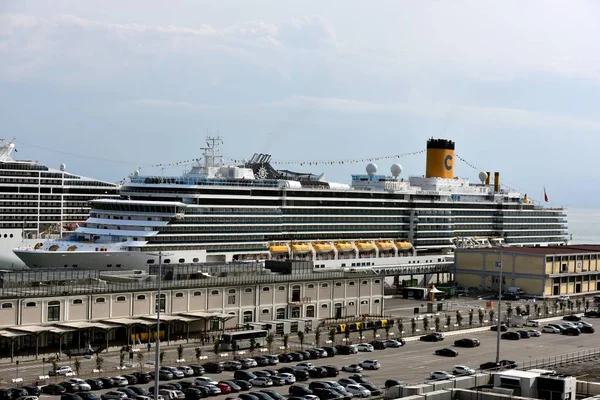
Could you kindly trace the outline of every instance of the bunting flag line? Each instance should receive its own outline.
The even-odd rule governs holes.
[[[351,159],[333,160],[276,160],[270,161],[271,164],[282,165],[302,165],[300,166],[309,165],[327,165],[348,164],[370,162],[391,159],[396,159],[408,156],[422,154],[427,150],[423,149],[424,150],[393,155]],[[247,162],[243,159],[227,159],[235,164]]]
[[[475,166],[467,161],[463,158],[461,157],[457,154],[455,154],[455,157],[473,169],[474,169],[481,172],[483,170]]]

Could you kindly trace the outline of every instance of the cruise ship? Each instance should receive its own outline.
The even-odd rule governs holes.
[[[11,155],[16,149],[15,142],[0,138],[0,269],[16,269],[25,267],[24,262],[11,251],[17,247],[32,246],[57,238],[76,230],[78,225],[84,223],[89,216],[89,201],[98,198],[117,197],[117,189],[115,184],[72,174],[66,171],[66,166],[62,163],[59,169],[53,169],[30,160],[14,160]]]
[[[202,160],[181,176],[141,176],[137,170],[119,190],[120,198],[92,200],[90,218],[67,239],[36,244],[32,247],[15,249],[15,253],[31,268],[50,267],[147,270],[154,264],[185,264],[276,259],[300,259],[313,261],[314,268],[324,270],[378,266],[400,266],[451,261],[455,247],[496,245],[519,246],[530,245],[543,246],[568,244],[568,233],[565,209],[540,207],[520,193],[501,186],[497,171],[492,185],[490,173],[480,172],[478,184],[454,176],[455,142],[444,139],[430,139],[427,143],[426,175],[403,178],[400,164],[391,165],[389,175],[379,173],[376,164],[369,163],[364,174],[352,175],[351,184],[327,182],[323,176],[275,169],[268,154],[256,154],[248,161],[239,165],[225,165],[218,151],[221,138],[209,138]]]

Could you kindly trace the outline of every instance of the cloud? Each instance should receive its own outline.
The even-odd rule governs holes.
[[[108,80],[118,78],[141,79],[155,73],[160,75],[170,71],[197,69],[197,80],[219,81],[216,76],[254,66],[274,70],[286,70],[295,57],[293,52],[298,52],[298,57],[306,57],[306,51],[314,52],[336,50],[336,36],[334,28],[328,20],[318,16],[297,18],[274,25],[263,21],[251,21],[220,29],[207,24],[191,27],[167,25],[122,24],[108,23],[91,20],[72,15],[58,15],[47,18],[16,14],[2,14],[0,18],[0,71],[0,78],[11,80],[27,80],[41,77],[63,82]]]
[[[188,111],[195,112],[201,112],[214,110],[218,108],[218,107],[214,105],[202,104],[196,104],[188,102],[167,100],[153,99],[138,99],[130,101],[130,104],[147,107],[162,109],[171,109]]]
[[[600,130],[600,121],[583,119],[547,113],[514,108],[495,107],[427,102],[422,101],[402,103],[381,103],[341,98],[324,98],[305,96],[294,96],[277,101],[263,104],[267,107],[305,109],[332,111],[356,114],[394,114],[411,115],[424,118],[444,119],[449,116],[469,122],[517,125],[531,127],[546,127],[591,130]]]

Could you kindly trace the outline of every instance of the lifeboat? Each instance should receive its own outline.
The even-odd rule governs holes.
[[[304,254],[310,252],[311,248],[311,246],[307,244],[293,244],[292,246],[292,250],[294,254]]]
[[[34,250],[36,250],[40,249],[43,245],[43,243],[38,243],[34,246]]]
[[[359,251],[361,252],[365,252],[369,251],[374,250],[375,247],[373,243],[369,242],[358,242],[356,245]]]
[[[70,245],[67,249],[67,251],[75,251],[77,248],[77,246],[73,245],[71,247]]]
[[[398,241],[400,242],[396,242],[396,245],[400,251],[404,251],[411,250],[413,247],[411,243],[410,242],[402,241]]]
[[[317,244],[313,244],[313,246],[314,250],[318,253],[327,253],[333,251],[334,247],[332,244],[322,243],[315,243]]]
[[[51,251],[55,251],[59,249],[59,245],[53,245],[51,246],[50,246],[48,250]]]
[[[376,243],[379,250],[384,251],[389,251],[394,249],[394,246],[392,242],[388,241],[381,241]]]
[[[288,253],[289,252],[289,248],[285,245],[273,245],[269,247],[269,251],[274,254]]]
[[[336,244],[337,251],[343,253],[352,251],[354,248],[352,244],[347,242],[341,242]]]

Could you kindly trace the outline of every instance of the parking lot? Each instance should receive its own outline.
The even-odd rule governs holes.
[[[426,382],[433,371],[451,371],[454,365],[464,365],[477,369],[481,363],[495,360],[496,348],[496,333],[488,330],[470,333],[456,332],[448,334],[442,342],[424,342],[417,340],[409,340],[404,347],[381,350],[309,360],[315,366],[334,365],[340,368],[369,359],[378,360],[381,365],[381,369],[364,371],[363,375],[378,387],[382,387],[387,379],[398,379],[411,384]],[[597,333],[576,336],[545,333],[540,336],[527,339],[501,341],[501,359],[513,360],[520,364],[534,362],[543,358],[558,358],[567,353],[587,350],[596,346],[598,342]],[[481,343],[480,347],[468,348],[454,348],[453,344],[455,340],[466,337],[478,339]],[[459,352],[457,357],[436,356],[434,351],[446,347],[453,348]],[[218,374],[204,374],[217,381],[233,379],[233,372],[223,372]],[[289,390],[289,384],[273,388],[279,393],[287,395]],[[268,368],[279,368],[285,366],[291,366],[297,363],[281,363]],[[350,376],[352,372],[340,372],[338,379]],[[50,399],[59,397],[45,395],[42,397]],[[583,319],[593,324],[595,319]],[[221,397],[235,397],[235,393]],[[258,370],[266,368],[256,367],[249,370]],[[333,380],[333,378],[321,378],[320,380]],[[151,383],[139,386],[150,387]],[[96,392],[100,394],[108,390]],[[182,379],[193,380],[193,378]]]

